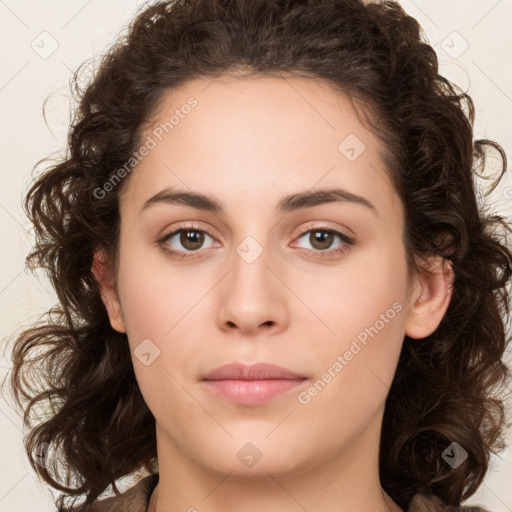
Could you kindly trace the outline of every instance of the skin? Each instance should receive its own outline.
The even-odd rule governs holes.
[[[158,512],[190,511],[211,512],[301,511],[401,511],[381,487],[378,469],[378,452],[384,406],[404,337],[422,338],[434,332],[449,304],[453,274],[449,263],[430,258],[431,273],[421,271],[409,278],[402,235],[403,207],[382,163],[382,143],[361,122],[349,99],[318,80],[262,76],[191,81],[166,93],[143,134],[142,141],[192,96],[199,102],[134,168],[120,200],[121,223],[117,282],[108,281],[100,250],[93,266],[113,328],[128,335],[135,372],[142,394],[155,418],[159,463]],[[211,393],[201,381],[206,372],[230,362],[278,364],[307,377],[301,387],[261,405],[238,405]],[[274,209],[283,195],[338,187],[367,199],[376,209],[349,201],[328,203],[283,214]],[[170,186],[214,196],[226,208],[223,215],[174,204],[156,204],[140,213],[142,206],[153,195]],[[350,348],[357,336],[394,306],[398,311],[339,372],[333,371],[333,363]],[[203,245],[181,244],[179,234],[163,243],[161,237],[179,228],[192,228],[205,230]],[[335,236],[322,247],[307,230],[333,228],[357,239],[352,246]],[[337,147],[351,133],[366,145],[359,157],[351,162]],[[146,367],[133,352],[147,338],[161,353]],[[250,264],[236,250],[251,236],[263,250]],[[262,455],[252,467],[245,466],[236,454],[250,441]],[[305,404],[298,400],[306,392],[331,368],[331,380]],[[175,259],[163,250],[164,245],[193,256],[188,260]],[[149,510],[156,510],[154,492]]]

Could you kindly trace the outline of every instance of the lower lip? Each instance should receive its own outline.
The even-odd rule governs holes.
[[[256,405],[265,403],[278,396],[292,391],[303,383],[307,379],[267,379],[263,380],[204,380],[205,385],[213,392],[235,403],[246,405]]]

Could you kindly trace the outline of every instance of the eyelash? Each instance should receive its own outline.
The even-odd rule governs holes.
[[[301,238],[305,235],[312,232],[322,232],[336,235],[345,244],[341,247],[334,250],[327,250],[323,251],[319,250],[306,250],[308,255],[312,255],[316,257],[327,258],[335,255],[342,254],[350,250],[350,246],[354,245],[355,241],[353,238],[340,231],[325,227],[308,227],[298,235],[297,239]],[[186,259],[195,257],[194,254],[201,251],[200,249],[193,251],[183,252],[170,249],[166,242],[177,234],[183,231],[196,232],[204,233],[213,239],[215,238],[205,230],[193,225],[191,226],[182,226],[175,230],[161,237],[158,241],[164,251],[177,259]]]

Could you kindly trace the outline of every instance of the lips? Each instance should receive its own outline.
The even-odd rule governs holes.
[[[282,367],[265,363],[259,363],[249,366],[238,363],[222,365],[206,375],[203,380],[203,384],[209,392],[216,396],[237,404],[253,406],[263,404],[281,395],[292,392],[305,383],[307,378]]]
[[[255,380],[278,379],[305,379],[306,377],[295,373],[285,368],[276,365],[265,363],[258,363],[251,366],[247,366],[239,363],[234,363],[221,366],[215,369],[204,377],[204,380]]]

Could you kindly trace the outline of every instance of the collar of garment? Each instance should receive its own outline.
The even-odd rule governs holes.
[[[88,507],[87,512],[147,512],[150,498],[153,491],[158,483],[159,478],[158,474],[153,474],[144,477],[136,484],[118,496],[113,496],[97,501]],[[415,494],[406,512],[491,512],[486,509],[476,506],[453,506],[444,504],[438,497],[431,495],[419,494]],[[73,508],[68,512],[74,512]]]

